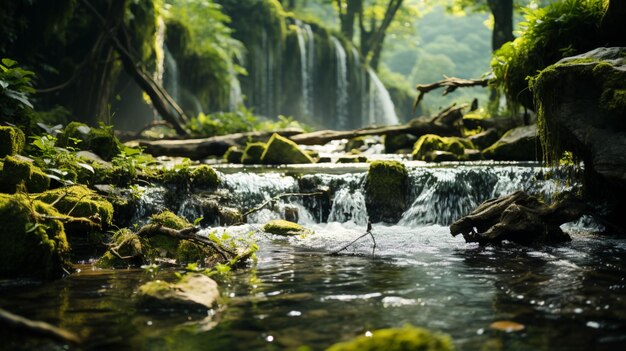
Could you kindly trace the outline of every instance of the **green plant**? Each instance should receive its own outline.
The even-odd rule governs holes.
[[[32,86],[32,80],[35,76],[34,72],[23,69],[17,66],[17,61],[12,60],[4,57],[0,62],[0,112],[4,115],[13,115],[17,110],[25,107],[34,108],[28,97],[36,91]]]

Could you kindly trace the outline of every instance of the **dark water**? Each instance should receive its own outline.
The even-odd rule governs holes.
[[[43,320],[75,332],[87,338],[81,349],[92,350],[295,350],[303,344],[320,351],[331,344],[378,328],[398,327],[408,323],[450,334],[458,350],[622,350],[626,344],[626,242],[584,233],[575,234],[572,243],[546,248],[527,248],[509,244],[499,248],[480,248],[448,235],[447,227],[374,226],[377,247],[373,256],[371,241],[364,239],[338,257],[327,254],[358,236],[364,229],[357,225],[332,223],[313,226],[317,233],[306,238],[285,239],[256,233],[261,249],[256,262],[226,278],[219,278],[223,301],[214,316],[183,311],[151,314],[134,307],[134,292],[140,283],[154,278],[151,274],[140,270],[99,271],[83,265],[82,271],[66,279],[42,286],[3,287],[0,293],[0,307],[33,319]],[[26,341],[4,335],[0,350],[66,349],[66,346],[47,342]],[[497,320],[515,321],[526,326],[522,332],[508,333],[491,330],[488,325]],[[159,272],[159,279],[172,279],[172,272]],[[246,233],[250,226],[230,229]]]

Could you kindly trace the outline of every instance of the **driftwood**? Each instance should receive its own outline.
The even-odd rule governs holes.
[[[379,127],[370,127],[347,131],[324,130],[308,133],[302,133],[289,138],[298,144],[307,145],[322,145],[327,143],[332,140],[347,139],[364,136],[381,135],[413,134],[418,137],[425,134],[435,134],[443,136],[461,136],[461,131],[457,122],[463,118],[462,110],[468,106],[464,105],[458,106],[452,105],[435,116],[430,118],[424,117],[417,118],[405,124]]]
[[[221,156],[232,146],[243,146],[249,141],[267,141],[274,132],[245,132],[199,139],[178,139],[150,141],[140,141],[139,145],[145,148],[145,152],[157,156],[172,156],[187,157],[193,159],[201,159],[210,156]],[[303,132],[299,129],[286,129],[275,132],[281,136],[290,137]]]
[[[374,236],[372,233],[372,225],[368,220],[366,232],[355,239],[349,243],[345,245],[339,249],[329,254],[329,255],[334,256],[338,255],[341,252],[345,250],[352,245],[364,237],[369,235],[371,238],[373,242],[372,255],[374,255],[377,244]]]
[[[0,324],[3,330],[12,330],[30,335],[36,335],[53,339],[61,342],[75,344],[81,343],[81,338],[75,334],[66,330],[56,327],[45,322],[30,320],[14,314],[0,308]]]
[[[486,87],[490,80],[488,79],[466,79],[451,77],[445,77],[443,80],[429,84],[418,84],[416,87],[419,93],[414,103],[413,110],[415,111],[417,107],[422,100],[425,94],[433,90],[440,88],[445,88],[442,95],[446,95],[454,91],[458,88],[463,87],[470,87],[479,86]]]
[[[477,242],[481,244],[496,243],[507,240],[522,244],[549,243],[568,241],[570,237],[559,228],[561,224],[576,220],[589,212],[588,206],[569,192],[563,193],[550,205],[545,204],[536,198],[522,191],[518,191],[509,195],[487,201],[480,205],[468,215],[454,222],[450,227],[451,235],[456,236],[461,234],[467,242]]]

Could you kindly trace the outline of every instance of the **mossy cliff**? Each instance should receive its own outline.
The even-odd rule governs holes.
[[[612,203],[613,215],[611,219],[626,229],[626,220],[623,215],[626,211],[624,199],[626,195],[626,98],[626,48],[599,48],[584,54],[566,59],[547,68],[532,80],[531,85],[538,108],[538,125],[546,159],[552,163],[558,162],[564,151],[570,151],[585,164],[586,186],[587,194],[593,198]]]
[[[401,218],[402,214],[407,208],[408,173],[404,165],[397,161],[374,161],[370,165],[365,184],[366,200],[366,206],[370,221],[375,223],[380,222],[395,223]]]

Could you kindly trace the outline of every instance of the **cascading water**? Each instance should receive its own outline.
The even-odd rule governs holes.
[[[369,116],[368,120],[369,124],[388,125],[398,124],[399,122],[397,115],[395,111],[395,107],[387,90],[374,71],[369,67],[367,68],[369,79]]]
[[[230,82],[229,99],[229,111],[236,111],[243,103],[243,97],[241,87],[239,80],[236,75],[232,70],[231,75],[232,77]]]
[[[312,28],[309,24],[305,24],[304,28],[306,36],[307,50],[307,68],[306,72],[308,85],[307,90],[308,94],[306,110],[310,113],[312,113],[314,106],[315,100],[314,96],[315,92],[315,86],[314,82],[315,72],[315,39]]]
[[[301,94],[302,98],[302,107],[305,115],[310,116],[312,105],[312,100],[311,102],[312,95],[310,90],[312,85],[311,81],[313,77],[312,68],[313,63],[311,59],[313,47],[314,44],[311,29],[309,25],[304,26],[301,21],[296,21],[297,27],[298,28],[297,33],[298,45],[300,56],[301,80],[302,90]]]
[[[336,112],[335,114],[337,122],[337,129],[344,129],[348,127],[348,102],[349,104],[348,90],[347,54],[343,46],[337,38],[331,37],[335,50],[336,60]]]
[[[166,45],[164,48],[164,60],[165,70],[164,85],[166,90],[171,96],[174,100],[180,103],[180,88],[179,73],[178,64],[169,50]]]

